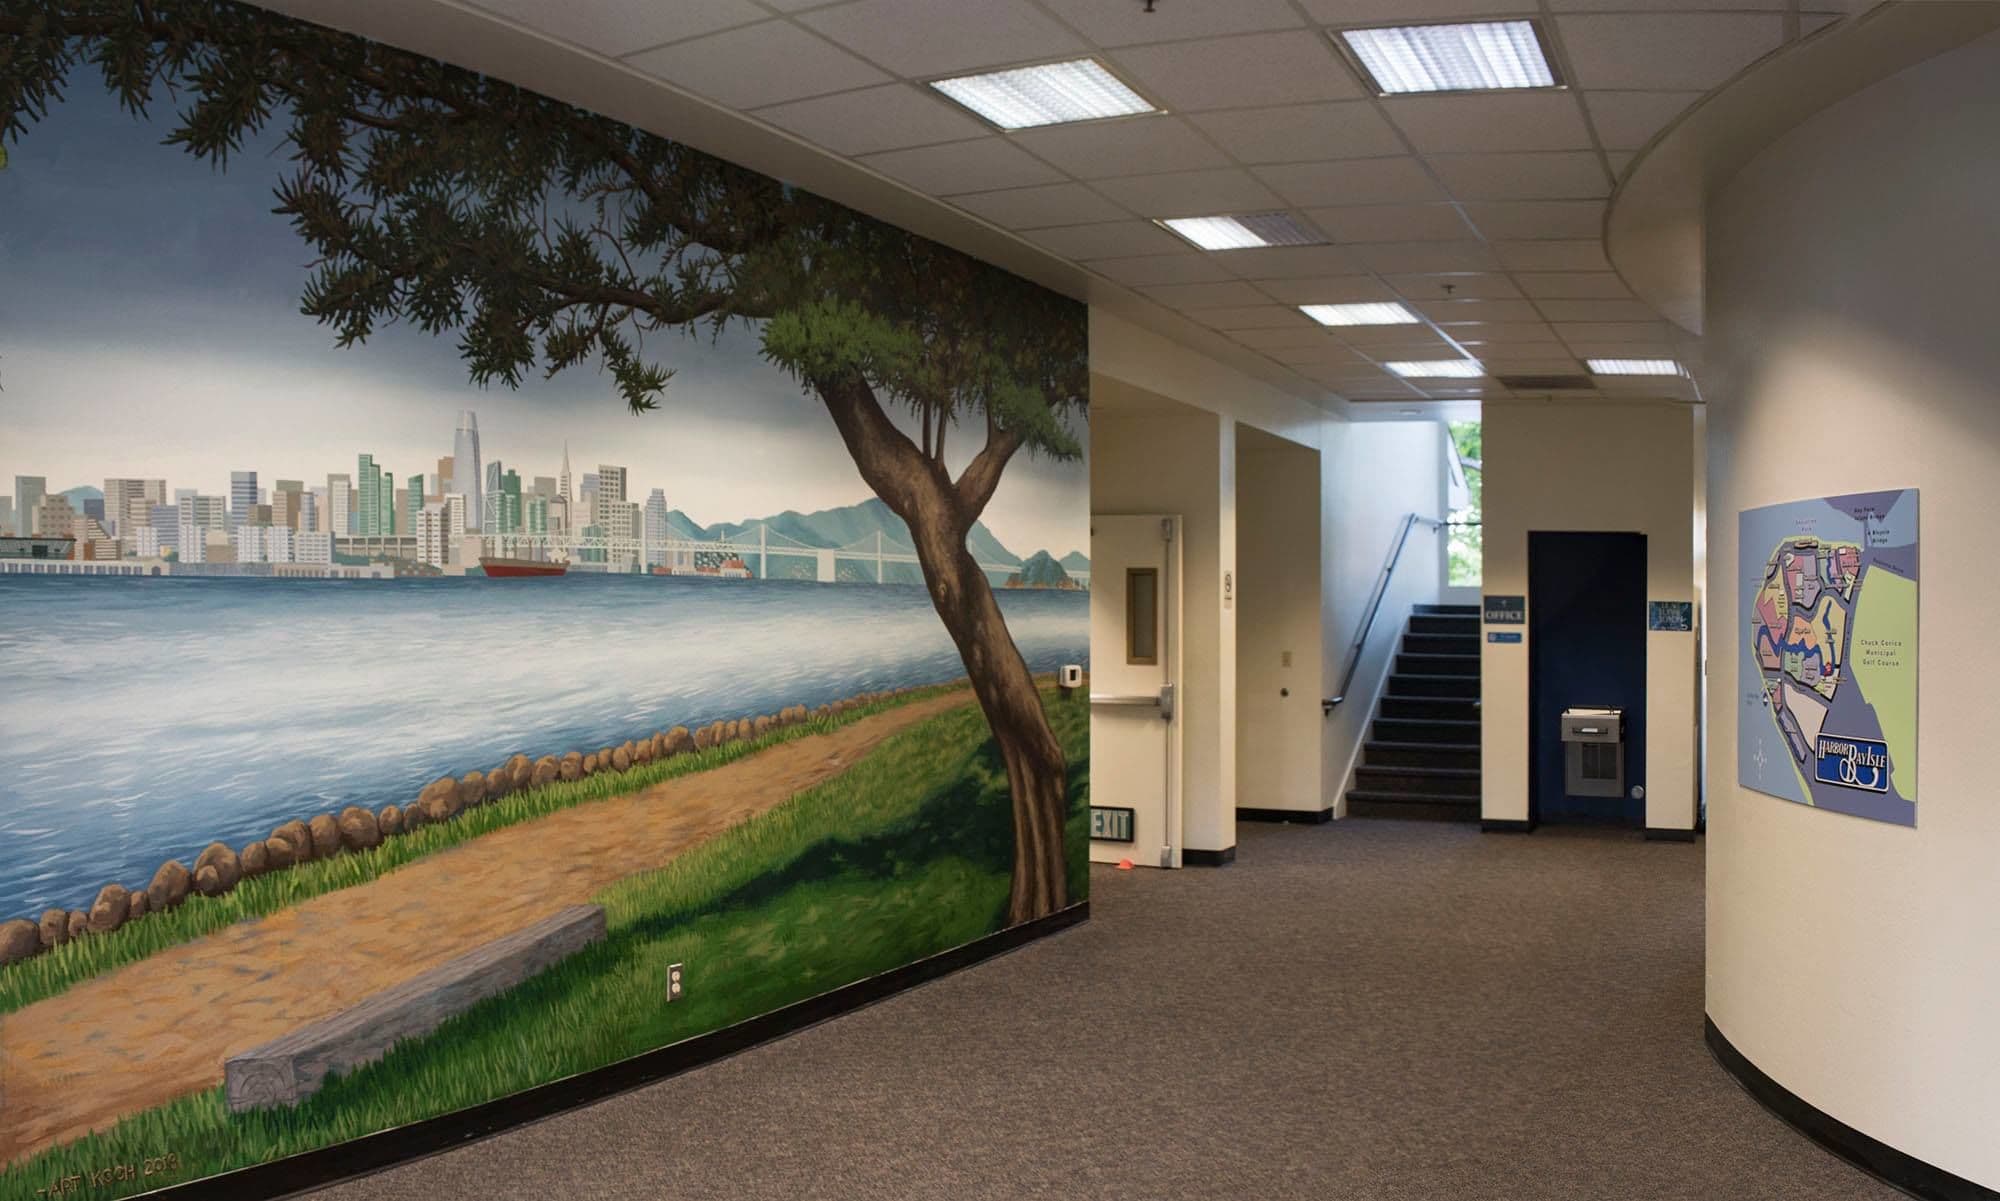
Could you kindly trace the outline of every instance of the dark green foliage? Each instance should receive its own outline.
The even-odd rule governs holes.
[[[633,409],[652,408],[671,376],[661,331],[717,327],[734,318],[765,321],[765,353],[809,385],[848,372],[928,417],[924,438],[963,414],[985,415],[1035,449],[1067,456],[1078,451],[1060,412],[1082,405],[1086,384],[1080,307],[979,262],[743,168],[492,78],[224,0],[8,0],[0,8],[0,141],[21,139],[81,71],[92,71],[135,114],[173,107],[168,143],[220,166],[266,125],[282,128],[292,167],[276,188],[278,206],[320,258],[303,291],[302,309],[351,345],[396,320],[455,336],[473,379],[517,384],[529,374],[601,362]]]

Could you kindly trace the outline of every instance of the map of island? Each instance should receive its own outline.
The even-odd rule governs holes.
[[[1915,679],[1917,544],[1917,493],[1907,491],[1826,498],[1746,511],[1740,519],[1740,585],[1746,593],[1748,645],[1753,671],[1744,684],[1744,720],[1739,723],[1739,779],[1743,786],[1817,807],[1904,825],[1915,825]]]

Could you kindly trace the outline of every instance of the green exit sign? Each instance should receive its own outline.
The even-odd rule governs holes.
[[[1090,812],[1090,837],[1093,841],[1134,842],[1134,810],[1126,807],[1106,807],[1092,806]]]

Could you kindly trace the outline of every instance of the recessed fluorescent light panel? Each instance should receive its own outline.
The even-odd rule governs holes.
[[[1622,359],[1588,359],[1587,364],[1591,373],[1599,375],[1652,376],[1682,376],[1686,372],[1677,361],[1669,359]]]
[[[1358,62],[1371,77],[1379,94],[1387,95],[1432,92],[1554,87],[1558,84],[1533,22],[1525,20],[1451,24],[1437,24],[1342,30],[1339,35]]]
[[[1476,360],[1466,359],[1450,359],[1446,360],[1434,360],[1389,362],[1383,365],[1392,373],[1407,378],[1477,378],[1484,374],[1483,365]]]
[[[1415,324],[1420,320],[1400,304],[1389,302],[1299,305],[1302,312],[1323,325],[1339,326]]]
[[[1164,219],[1159,224],[1204,250],[1227,250],[1279,246],[1313,245],[1325,241],[1322,237],[1283,212],[1257,214]]]
[[[1121,82],[1093,58],[1080,59],[934,81],[931,86],[1001,128],[1010,130],[1157,112],[1158,108]]]

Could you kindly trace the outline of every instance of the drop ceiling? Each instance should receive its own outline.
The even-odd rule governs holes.
[[[1381,410],[1515,395],[1496,376],[1582,374],[1584,358],[1675,358],[1699,372],[1699,344],[1629,292],[1604,256],[1601,234],[1607,200],[1637,151],[1693,103],[1757,60],[1866,6],[1855,0],[1223,0],[1122,0],[482,0],[466,7],[607,59],[763,124],[1007,232],[1113,286],[1129,289],[1326,393]],[[1377,98],[1335,47],[1333,31],[1355,25],[1523,16],[1539,20],[1565,89]],[[1005,134],[937,94],[926,81],[954,74],[1093,55],[1166,112]],[[1284,209],[1325,235],[1327,244],[1204,253],[1157,226],[1154,219]],[[1324,329],[1299,312],[1297,304],[1401,300],[1424,319],[1419,325]],[[1697,398],[1691,379],[1599,378],[1564,396]],[[1467,355],[1486,365],[1483,378],[1403,380],[1381,364]]]

